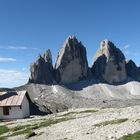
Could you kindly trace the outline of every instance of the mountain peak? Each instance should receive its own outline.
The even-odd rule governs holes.
[[[140,81],[140,68],[137,67],[133,61],[126,62],[125,57],[123,53],[120,49],[116,47],[114,43],[107,39],[105,39],[100,42],[100,46],[97,52],[96,52],[94,61],[93,66],[89,69],[87,58],[86,49],[82,43],[73,35],[69,35],[71,36],[68,36],[64,43],[63,47],[59,51],[55,65],[55,67],[52,66],[52,57],[50,49],[49,49],[45,52],[43,56],[40,55],[36,62],[31,65],[30,70],[31,74],[29,82],[38,83],[42,83],[46,84],[56,82],[60,84],[65,84],[74,83],[85,79],[92,78],[98,81],[102,82],[106,82],[112,84],[114,84],[126,82],[130,79],[137,80],[135,81]]]
[[[77,38],[75,37],[77,36],[72,35],[68,36],[68,37],[64,43],[64,47],[70,46],[74,46],[79,43]]]
[[[43,57],[45,61],[46,62],[50,62],[48,63],[52,64],[52,55],[50,49],[49,49],[44,53]]]

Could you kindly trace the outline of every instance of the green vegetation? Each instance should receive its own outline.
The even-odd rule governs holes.
[[[76,114],[78,114],[78,112],[69,112],[60,116],[62,116],[62,117],[71,115]]]
[[[99,111],[97,110],[87,110],[79,112],[80,113],[94,113]]]
[[[11,134],[6,137],[8,137],[20,135],[26,135],[26,138],[33,137],[31,136],[37,135],[32,131],[39,128],[51,126],[51,125],[66,121],[73,119],[74,119],[76,118],[72,118],[62,117],[64,118],[52,119],[48,119],[43,121],[39,123],[36,123],[32,125],[21,125],[21,126],[19,125],[13,128],[9,129],[5,126],[0,126],[0,134],[5,134],[3,133],[11,132]],[[0,140],[5,140],[6,136],[4,137],[0,137]]]
[[[9,131],[9,129],[5,126],[0,126],[0,135],[1,135]]]
[[[0,137],[0,140],[5,140],[5,137]]]
[[[28,134],[31,133],[31,129],[29,128],[25,128],[25,129],[18,131],[14,132],[9,136],[15,136],[24,134]]]
[[[30,126],[31,125],[19,125],[11,129],[11,131],[18,131],[26,128]]]
[[[61,116],[65,117],[63,116],[67,116],[75,114],[88,113],[94,113],[98,111],[99,110],[83,110],[85,111],[75,112],[69,112],[65,114],[61,115]]]
[[[40,123],[35,125],[36,129],[43,127],[47,127],[51,125],[59,123],[70,120],[74,119],[76,118],[70,118],[62,117],[64,118],[54,119],[49,119]],[[34,128],[34,127],[33,126],[33,128]]]
[[[125,119],[121,119],[108,121],[102,122],[98,124],[93,125],[97,127],[104,126],[114,124],[119,124],[127,121],[128,119],[126,117]]]
[[[5,133],[9,132],[9,128],[5,126],[0,126],[0,135],[1,135]],[[5,137],[0,137],[0,140],[5,140]]]
[[[129,134],[122,137],[117,140],[140,140],[140,131],[137,131],[137,132],[133,134]]]

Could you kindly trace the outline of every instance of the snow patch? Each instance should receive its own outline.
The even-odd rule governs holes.
[[[53,93],[57,93],[58,91],[56,87],[57,86],[52,85],[52,89]]]

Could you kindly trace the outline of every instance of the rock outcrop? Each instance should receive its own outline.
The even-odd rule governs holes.
[[[93,63],[92,69],[93,75],[94,75],[96,79],[100,79],[100,81],[103,81],[111,84],[116,83],[120,83],[124,82],[127,78],[127,76],[125,66],[125,56],[123,54],[111,41],[107,40],[103,40],[101,43],[100,48],[96,53],[94,60],[94,65]]]
[[[131,81],[133,82],[129,82],[126,84],[115,86],[117,85],[111,85],[104,83],[103,85],[102,83],[98,84],[91,84],[90,86],[86,86],[86,87],[80,82],[73,84],[70,89],[66,86],[56,85],[51,85],[33,84],[29,84],[27,90],[30,97],[33,97],[30,99],[35,99],[34,101],[41,111],[51,113],[59,112],[74,108],[91,108],[114,107],[112,108],[121,107],[135,105],[140,105],[140,84],[139,82]],[[75,89],[75,87],[78,88],[79,86],[80,90]],[[86,80],[84,83],[86,84]]]
[[[30,65],[30,74],[29,83],[47,84],[52,84],[53,82],[54,76],[52,62],[52,56],[50,50],[47,50],[45,54],[44,54],[42,58],[41,54],[36,61],[35,63],[34,61],[34,63]]]
[[[138,67],[136,65],[132,60],[130,60],[126,62],[126,67],[127,75],[133,80],[140,81],[140,71]]]
[[[69,36],[65,42],[63,48],[60,49],[55,66],[55,70],[56,80],[58,83],[65,84],[77,82],[83,79],[87,78],[88,72],[88,65],[86,53],[86,49],[82,44],[82,43],[77,40],[75,36]]]
[[[93,65],[90,69],[88,66],[88,63],[87,58],[86,49],[81,42],[78,41],[75,36],[69,36],[64,43],[63,47],[60,50],[58,54],[54,69],[52,63],[52,58],[50,50],[46,51],[46,53],[42,56],[40,55],[38,59],[37,59],[35,63],[31,64],[30,68],[30,72],[31,74],[29,79],[29,83],[46,84],[58,83],[59,84],[67,84],[74,83],[78,82],[82,80],[86,80],[100,82],[105,82],[111,84],[120,84],[132,80],[136,81],[140,81],[140,67],[138,68],[135,63],[131,60],[127,62],[125,61],[125,57],[121,50],[115,46],[112,42],[108,40],[104,40],[101,42],[99,50],[96,52]]]

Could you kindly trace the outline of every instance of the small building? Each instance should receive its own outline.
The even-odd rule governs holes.
[[[29,97],[27,92],[25,91],[10,91],[6,92],[0,92],[0,119],[20,119],[25,118],[30,116],[29,101]]]

